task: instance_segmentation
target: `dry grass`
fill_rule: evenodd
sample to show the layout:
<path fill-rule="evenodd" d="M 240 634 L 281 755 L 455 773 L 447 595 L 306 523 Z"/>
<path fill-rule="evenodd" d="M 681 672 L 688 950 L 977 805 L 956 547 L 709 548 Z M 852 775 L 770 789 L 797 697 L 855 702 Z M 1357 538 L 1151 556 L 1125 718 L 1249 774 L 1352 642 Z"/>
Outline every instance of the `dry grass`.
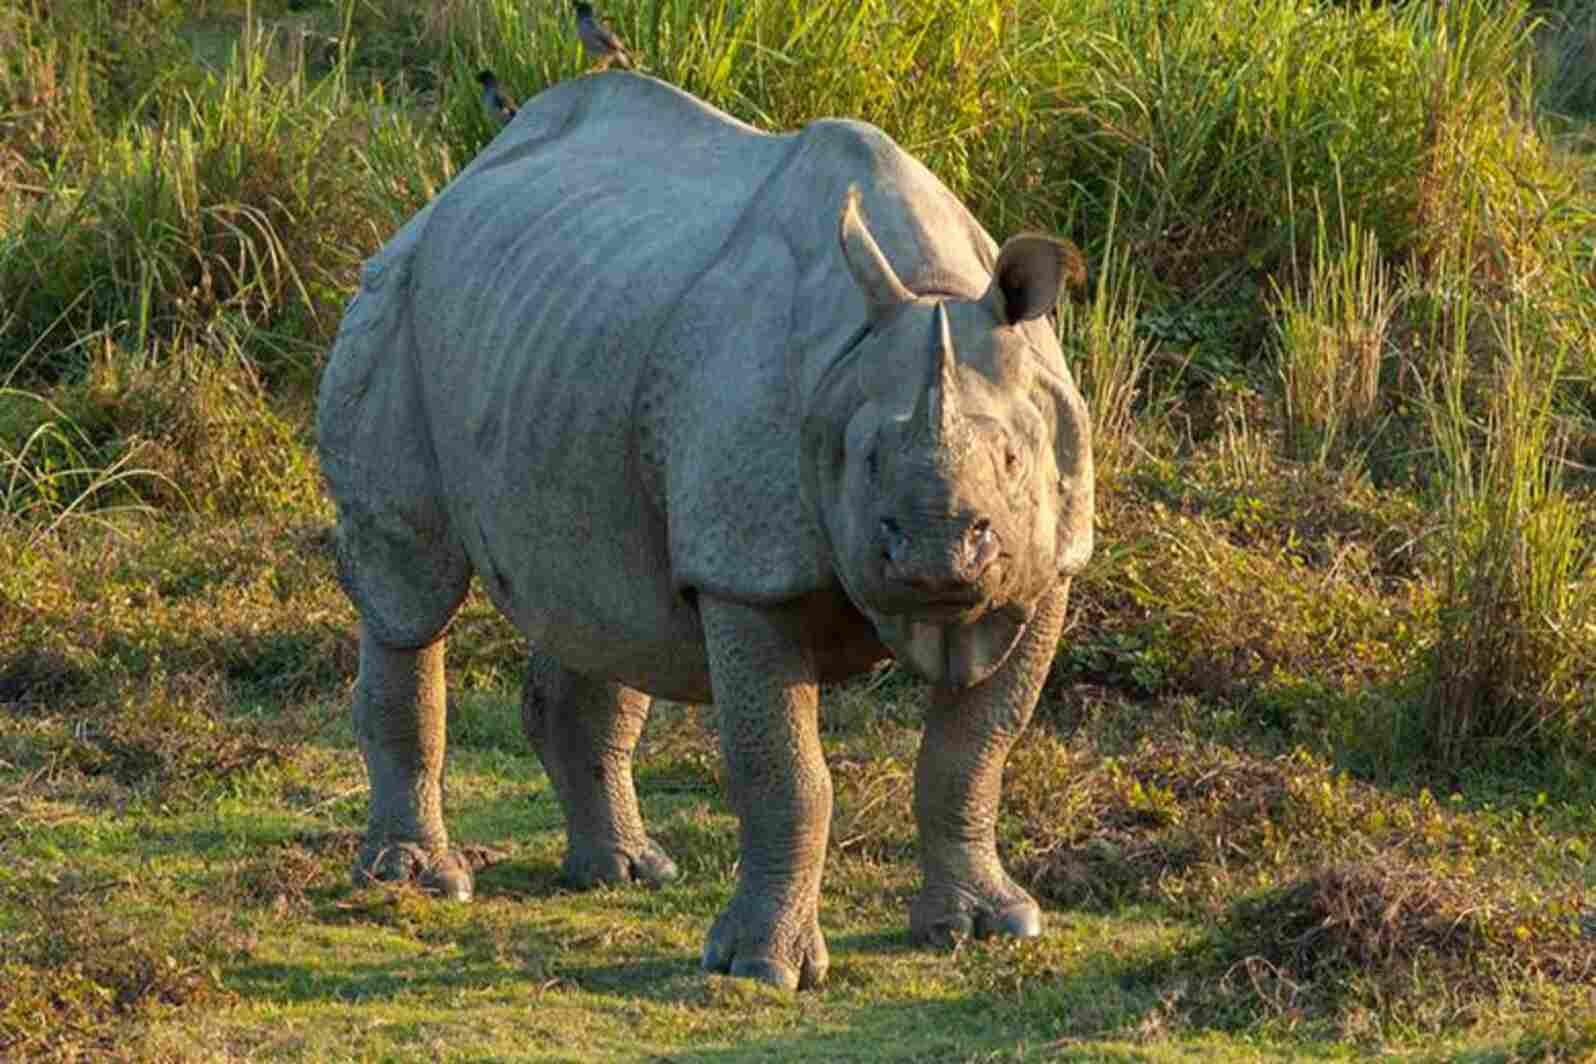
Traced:
<path fill-rule="evenodd" d="M 1431 1031 L 1478 1023 L 1485 1014 L 1536 986 L 1564 987 L 1563 998 L 1575 1002 L 1596 992 L 1596 943 L 1579 892 L 1529 902 L 1501 893 L 1501 883 L 1447 872 L 1391 855 L 1321 867 L 1295 881 L 1238 902 L 1226 916 L 1225 954 L 1235 959 L 1220 982 L 1215 1002 L 1246 995 L 1291 1022 L 1326 1013 L 1343 1027 L 1358 1025 L 1370 1012 Z"/>
<path fill-rule="evenodd" d="M 122 1055 L 128 1032 L 154 1017 L 185 1009 L 210 1010 L 227 1007 L 236 997 L 221 984 L 220 965 L 248 956 L 249 937 L 224 921 L 197 924 L 174 936 L 158 921 L 130 921 L 127 914 L 106 910 L 105 899 L 125 886 L 114 878 L 48 872 L 7 882 L 4 893 L 6 908 L 24 918 L 18 929 L 9 935 L 5 959 L 0 965 L 5 991 L 0 997 L 0 1052 L 12 1059 L 112 1059 Z"/>

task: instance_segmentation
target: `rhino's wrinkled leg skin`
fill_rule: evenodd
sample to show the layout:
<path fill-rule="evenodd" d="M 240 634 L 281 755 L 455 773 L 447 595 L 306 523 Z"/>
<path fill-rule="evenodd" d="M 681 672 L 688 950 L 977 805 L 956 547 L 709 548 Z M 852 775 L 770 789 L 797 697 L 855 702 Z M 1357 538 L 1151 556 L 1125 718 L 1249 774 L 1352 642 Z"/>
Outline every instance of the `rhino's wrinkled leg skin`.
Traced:
<path fill-rule="evenodd" d="M 673 860 L 644 830 L 632 779 L 632 756 L 650 709 L 650 697 L 625 686 L 576 674 L 534 649 L 530 658 L 522 702 L 522 724 L 546 771 L 564 810 L 569 844 L 561 873 L 567 881 L 582 888 L 606 882 L 641 881 L 655 886 L 674 879 L 678 873 Z"/>
<path fill-rule="evenodd" d="M 963 691 L 935 690 L 930 700 L 922 745 L 917 763 L 915 804 L 923 885 L 910 907 L 911 935 L 918 944 L 948 945 L 964 937 L 1002 934 L 1031 938 L 1041 933 L 1041 913 L 1036 901 L 1007 875 L 996 853 L 995 832 L 1003 769 L 1010 747 L 1029 722 L 1061 634 L 1068 593 L 1067 580 L 1040 604 L 1027 631 L 1006 662 L 985 681 Z"/>
<path fill-rule="evenodd" d="M 456 900 L 467 900 L 473 895 L 473 874 L 464 856 L 450 846 L 442 815 L 442 776 L 445 748 L 446 703 L 444 673 L 445 640 L 441 637 L 418 650 L 383 647 L 362 624 L 360 666 L 353 704 L 353 728 L 366 766 L 371 789 L 367 832 L 354 870 L 357 886 L 373 879 L 388 881 L 413 880 L 426 889 Z"/>
<path fill-rule="evenodd" d="M 817 670 L 797 611 L 756 608 L 704 597 L 700 604 L 720 722 L 720 738 L 730 806 L 739 819 L 740 864 L 734 896 L 711 928 L 703 955 L 703 968 L 756 979 L 789 989 L 815 986 L 823 982 L 830 960 L 818 923 L 818 901 L 832 805 L 831 781 L 821 753 L 818 730 Z"/>

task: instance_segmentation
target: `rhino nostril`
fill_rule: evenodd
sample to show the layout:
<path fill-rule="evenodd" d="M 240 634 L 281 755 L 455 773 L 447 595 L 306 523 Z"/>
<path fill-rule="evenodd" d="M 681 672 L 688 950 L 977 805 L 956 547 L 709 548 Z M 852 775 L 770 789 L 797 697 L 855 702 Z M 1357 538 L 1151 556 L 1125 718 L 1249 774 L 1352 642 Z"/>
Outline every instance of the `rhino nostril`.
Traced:
<path fill-rule="evenodd" d="M 990 520 L 983 518 L 972 523 L 966 537 L 968 557 L 976 573 L 983 571 L 996 559 L 999 552 L 999 544 L 998 537 L 992 529 Z"/>
<path fill-rule="evenodd" d="M 905 541 L 901 528 L 897 521 L 890 517 L 884 517 L 879 522 L 878 527 L 882 540 L 882 546 L 881 555 L 883 560 L 890 563 L 895 563 L 902 553 Z"/>

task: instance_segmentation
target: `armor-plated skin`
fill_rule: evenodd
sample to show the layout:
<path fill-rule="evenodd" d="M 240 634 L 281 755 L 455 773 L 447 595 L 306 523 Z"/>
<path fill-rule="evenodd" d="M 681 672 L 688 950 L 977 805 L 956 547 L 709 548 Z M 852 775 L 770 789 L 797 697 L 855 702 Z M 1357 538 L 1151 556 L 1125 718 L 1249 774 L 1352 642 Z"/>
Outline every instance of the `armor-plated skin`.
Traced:
<path fill-rule="evenodd" d="M 1040 910 L 999 865 L 993 840 L 1003 760 L 1033 709 L 1061 632 L 1069 582 L 1092 552 L 1092 462 L 1086 415 L 1046 316 L 1079 260 L 1074 249 L 1045 237 L 1017 236 L 1001 249 L 925 168 L 871 126 L 827 119 L 788 136 L 765 135 L 652 78 L 610 72 L 560 85 L 523 104 L 517 120 L 368 263 L 321 383 L 318 424 L 322 464 L 338 507 L 340 576 L 363 621 L 353 721 L 372 786 L 370 821 L 356 876 L 413 877 L 451 897 L 470 897 L 471 873 L 442 825 L 443 635 L 472 575 L 533 645 L 522 718 L 566 812 L 570 880 L 671 879 L 675 866 L 644 830 L 631 784 L 631 755 L 651 697 L 717 702 L 729 800 L 742 825 L 738 889 L 708 937 L 705 966 L 795 987 L 823 979 L 827 953 L 816 919 L 832 792 L 818 743 L 816 687 L 896 656 L 935 685 L 916 774 L 924 886 L 909 914 L 916 939 L 935 942 L 966 933 L 1038 934 Z"/>

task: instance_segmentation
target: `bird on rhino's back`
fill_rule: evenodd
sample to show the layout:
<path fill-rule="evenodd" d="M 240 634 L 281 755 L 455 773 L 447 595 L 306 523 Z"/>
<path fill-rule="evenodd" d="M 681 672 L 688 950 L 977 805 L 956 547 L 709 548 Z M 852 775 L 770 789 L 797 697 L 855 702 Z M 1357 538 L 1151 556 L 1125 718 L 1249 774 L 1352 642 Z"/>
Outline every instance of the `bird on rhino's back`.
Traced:
<path fill-rule="evenodd" d="M 577 32 L 586 53 L 602 69 L 607 69 L 611 63 L 617 63 L 626 69 L 633 69 L 636 65 L 625 44 L 618 35 L 598 17 L 591 4 L 578 0 L 574 0 L 573 5 L 577 21 Z"/>
<path fill-rule="evenodd" d="M 1074 247 L 1044 236 L 1016 236 L 1000 249 L 942 183 L 874 127 L 846 120 L 821 120 L 792 135 L 765 135 L 654 79 L 610 73 L 559 85 L 522 105 L 520 117 L 371 260 L 342 326 L 320 393 L 320 451 L 339 514 L 341 577 L 362 618 L 362 659 L 354 719 L 373 790 L 360 875 L 413 876 L 444 892 L 468 897 L 472 879 L 442 825 L 442 634 L 473 574 L 532 644 L 523 718 L 568 816 L 568 879 L 670 878 L 675 866 L 642 827 L 629 762 L 651 696 L 718 702 L 730 802 L 742 822 L 738 888 L 705 946 L 705 965 L 790 986 L 818 983 L 828 963 L 816 916 L 831 793 L 815 727 L 816 683 L 849 676 L 893 654 L 934 684 L 915 792 L 924 885 L 909 913 L 917 939 L 1039 930 L 1039 909 L 999 865 L 992 836 L 1003 760 L 1034 706 L 1061 629 L 1069 580 L 1092 552 L 1092 459 L 1086 415 L 1048 319 L 1062 285 L 1082 270 Z"/>

